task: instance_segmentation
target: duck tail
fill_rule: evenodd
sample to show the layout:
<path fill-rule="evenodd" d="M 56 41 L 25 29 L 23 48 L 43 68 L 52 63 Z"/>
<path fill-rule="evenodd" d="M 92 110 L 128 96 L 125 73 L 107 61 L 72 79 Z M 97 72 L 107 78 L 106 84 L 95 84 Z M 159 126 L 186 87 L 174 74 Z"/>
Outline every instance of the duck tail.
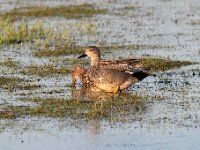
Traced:
<path fill-rule="evenodd" d="M 150 76 L 150 74 L 147 70 L 141 69 L 135 69 L 135 71 L 134 69 L 132 73 L 131 71 L 131 75 L 136 78 L 140 81 L 149 76 Z"/>

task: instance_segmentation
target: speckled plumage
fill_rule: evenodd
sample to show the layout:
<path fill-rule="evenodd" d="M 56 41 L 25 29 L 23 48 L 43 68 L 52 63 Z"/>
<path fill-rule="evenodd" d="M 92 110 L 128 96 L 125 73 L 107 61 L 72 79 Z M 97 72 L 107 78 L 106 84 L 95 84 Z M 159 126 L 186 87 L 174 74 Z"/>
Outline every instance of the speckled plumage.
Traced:
<path fill-rule="evenodd" d="M 72 76 L 73 80 L 76 76 L 76 80 L 79 77 L 84 84 L 89 84 L 93 85 L 106 92 L 117 92 L 118 90 L 122 90 L 127 88 L 133 84 L 143 79 L 149 75 L 145 70 L 137 70 L 131 74 L 116 70 L 112 69 L 105 69 L 101 68 L 97 65 L 93 65 L 95 66 L 92 66 L 88 69 L 87 70 L 79 66 L 80 67 L 75 67 L 72 71 Z M 140 77 L 137 76 L 140 75 Z"/>
<path fill-rule="evenodd" d="M 123 60 L 112 60 L 114 61 L 108 60 L 100 60 L 100 67 L 107 69 L 113 69 L 121 71 L 131 71 L 135 69 L 136 68 L 142 67 L 141 66 L 141 64 L 139 64 L 139 60 L 137 59 L 127 59 Z"/>

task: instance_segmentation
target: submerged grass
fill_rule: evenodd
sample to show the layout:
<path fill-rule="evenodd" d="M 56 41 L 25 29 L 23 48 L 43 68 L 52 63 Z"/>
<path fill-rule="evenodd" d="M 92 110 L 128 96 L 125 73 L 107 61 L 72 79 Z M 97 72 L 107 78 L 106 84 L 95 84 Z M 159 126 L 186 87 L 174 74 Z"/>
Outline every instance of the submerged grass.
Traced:
<path fill-rule="evenodd" d="M 94 6 L 87 4 L 83 4 L 81 5 L 77 5 L 63 6 L 63 5 L 55 7 L 47 7 L 43 6 L 35 7 L 28 7 L 16 8 L 6 13 L 0 15 L 4 18 L 10 17 L 12 20 L 21 19 L 24 17 L 49 17 L 60 16 L 64 17 L 68 19 L 77 19 L 85 17 L 91 17 L 94 15 L 98 14 L 102 14 L 106 13 L 106 10 L 99 9 L 94 7 Z"/>
<path fill-rule="evenodd" d="M 41 77 L 53 75 L 57 75 L 62 74 L 60 75 L 65 75 L 69 73 L 70 73 L 70 69 L 63 67 L 56 67 L 52 65 L 48 65 L 40 66 L 36 65 L 33 65 L 29 66 L 23 69 L 24 70 L 20 72 L 23 73 L 33 75 L 41 76 Z"/>
<path fill-rule="evenodd" d="M 118 121 L 122 120 L 125 116 L 136 113 L 140 112 L 141 113 L 145 111 L 146 109 L 144 98 L 134 95 L 130 95 L 122 94 L 117 97 L 113 97 L 105 101 L 87 101 L 71 100 L 51 98 L 46 99 L 36 98 L 32 98 L 25 100 L 28 102 L 34 102 L 38 105 L 32 107 L 30 106 L 12 106 L 12 105 L 5 107 L 5 111 L 11 111 L 19 117 L 29 116 L 33 116 L 33 117 L 37 116 L 57 118 L 69 118 L 74 120 L 81 119 L 87 120 L 98 119 L 105 119 L 111 121 Z"/>
<path fill-rule="evenodd" d="M 161 71 L 163 71 L 176 68 L 183 66 L 194 64 L 193 62 L 187 61 L 177 61 L 166 59 L 150 58 L 143 58 L 139 59 L 144 68 L 146 68 L 150 69 L 150 72 Z"/>
<path fill-rule="evenodd" d="M 126 6 L 119 9 L 121 11 L 134 10 L 140 8 L 138 5 L 139 4 L 135 4 L 127 6 Z"/>
<path fill-rule="evenodd" d="M 6 59 L 8 60 L 2 61 L 0 63 L 1 66 L 5 66 L 13 68 L 15 68 L 19 67 L 19 66 L 18 62 L 14 62 L 11 58 Z"/>
<path fill-rule="evenodd" d="M 53 64 L 57 66 L 57 65 L 64 66 L 68 66 L 72 68 L 73 65 L 81 64 L 82 65 L 89 65 L 89 61 L 88 61 L 85 59 L 80 59 L 82 60 L 75 58 L 77 57 L 73 58 L 51 58 L 50 60 L 52 63 Z"/>
<path fill-rule="evenodd" d="M 81 53 L 83 51 L 82 48 L 83 47 L 78 46 L 74 46 L 66 45 L 62 47 L 57 46 L 53 49 L 46 48 L 42 49 L 40 49 L 36 51 L 33 52 L 33 55 L 37 57 L 49 57 L 56 56 L 69 55 Z"/>
<path fill-rule="evenodd" d="M 1 88 L 5 86 L 14 85 L 18 83 L 24 82 L 23 81 L 23 80 L 19 78 L 9 77 L 0 77 L 0 86 Z"/>
<path fill-rule="evenodd" d="M 150 49 L 162 49 L 169 48 L 173 48 L 173 46 L 165 45 L 160 45 L 144 44 L 131 44 L 129 45 L 104 45 L 100 47 L 100 50 L 104 51 L 109 50 L 135 50 Z"/>
<path fill-rule="evenodd" d="M 14 113 L 11 111 L 0 111 L 0 119 L 15 119 L 16 117 L 15 113 Z"/>
<path fill-rule="evenodd" d="M 13 92 L 15 89 L 26 90 L 32 90 L 36 89 L 40 87 L 40 85 L 37 85 L 30 82 L 28 82 L 20 78 L 14 77 L 0 77 L 0 88 L 2 88 L 8 90 L 9 92 Z"/>

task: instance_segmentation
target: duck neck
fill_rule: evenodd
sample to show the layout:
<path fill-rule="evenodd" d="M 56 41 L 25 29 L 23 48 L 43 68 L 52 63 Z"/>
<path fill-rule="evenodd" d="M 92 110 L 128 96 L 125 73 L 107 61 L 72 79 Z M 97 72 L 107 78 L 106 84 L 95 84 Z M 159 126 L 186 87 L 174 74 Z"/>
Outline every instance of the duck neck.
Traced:
<path fill-rule="evenodd" d="M 98 65 L 99 65 L 100 61 L 100 58 L 98 57 L 92 57 L 91 60 L 91 66 Z"/>

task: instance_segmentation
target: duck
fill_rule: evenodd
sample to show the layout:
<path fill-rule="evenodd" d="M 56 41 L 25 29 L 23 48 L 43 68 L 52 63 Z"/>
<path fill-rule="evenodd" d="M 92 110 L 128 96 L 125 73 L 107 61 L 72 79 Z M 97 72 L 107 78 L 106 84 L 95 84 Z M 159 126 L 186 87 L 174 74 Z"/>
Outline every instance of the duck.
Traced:
<path fill-rule="evenodd" d="M 99 64 L 101 68 L 109 69 L 113 69 L 126 72 L 129 72 L 136 68 L 140 68 L 141 66 L 141 64 L 140 64 L 138 59 L 132 59 L 116 60 L 105 60 L 101 59 L 100 51 L 98 47 L 94 46 L 90 46 L 86 48 L 84 54 L 83 54 L 77 58 L 79 58 L 79 59 L 87 56 L 90 57 L 91 62 L 91 66 L 98 64 Z"/>
<path fill-rule="evenodd" d="M 95 65 L 93 64 L 90 68 L 86 69 L 80 66 L 75 66 L 72 70 L 72 86 L 74 87 L 78 78 L 86 85 L 92 85 L 105 92 L 111 93 L 115 93 L 122 90 L 126 89 L 135 83 L 136 83 L 142 80 L 148 76 L 149 76 L 149 74 L 146 70 L 140 69 L 136 69 L 130 73 L 132 74 L 121 71 L 113 69 L 107 69 L 99 67 L 99 65 Z"/>
<path fill-rule="evenodd" d="M 80 79 L 83 84 L 85 85 L 89 84 L 89 80 L 84 77 L 84 75 L 86 71 L 86 69 L 81 66 L 77 65 L 78 66 L 73 67 L 71 70 L 72 83 L 72 87 L 74 88 L 76 84 L 77 79 Z"/>

